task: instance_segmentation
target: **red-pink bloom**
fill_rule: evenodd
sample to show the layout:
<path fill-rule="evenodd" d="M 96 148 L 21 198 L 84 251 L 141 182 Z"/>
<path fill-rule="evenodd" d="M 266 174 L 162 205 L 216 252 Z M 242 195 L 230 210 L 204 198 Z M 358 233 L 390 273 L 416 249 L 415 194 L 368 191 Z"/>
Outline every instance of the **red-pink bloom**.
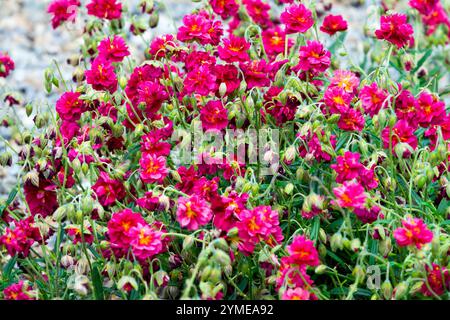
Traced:
<path fill-rule="evenodd" d="M 437 2 L 430 12 L 426 15 L 422 15 L 422 21 L 423 23 L 426 27 L 426 34 L 429 35 L 433 33 L 437 28 L 441 24 L 446 26 L 447 29 L 450 29 L 450 20 L 448 15 L 446 11 L 440 2 Z"/>
<path fill-rule="evenodd" d="M 283 257 L 281 261 L 282 261 L 281 266 L 278 273 L 276 283 L 276 287 L 278 290 L 283 287 L 306 288 L 313 286 L 313 281 L 307 273 L 307 266 L 305 265 L 298 266 L 296 265 L 292 266 L 286 261 L 287 257 Z"/>
<path fill-rule="evenodd" d="M 442 120 L 445 119 L 446 111 L 444 102 L 439 100 L 437 96 L 424 91 L 419 96 L 417 100 L 417 113 L 419 120 L 419 125 L 426 128 L 431 125 L 436 125 L 442 123 Z"/>
<path fill-rule="evenodd" d="M 255 87 L 265 87 L 270 85 L 270 80 L 267 73 L 268 69 L 267 61 L 263 60 L 255 60 L 241 63 L 240 62 L 240 67 L 244 74 L 245 80 L 247 84 L 247 89 L 251 89 Z"/>
<path fill-rule="evenodd" d="M 82 233 L 81 227 L 72 225 L 66 229 L 68 235 L 73 238 L 73 243 L 75 244 L 84 242 L 85 243 L 92 244 L 94 237 L 92 233 L 92 228 L 89 226 L 84 226 L 83 232 Z"/>
<path fill-rule="evenodd" d="M 352 72 L 347 70 L 335 70 L 333 74 L 333 76 L 330 80 L 330 87 L 338 87 L 344 89 L 345 91 L 346 92 L 351 94 L 356 93 L 358 87 L 360 82 L 358 77 Z"/>
<path fill-rule="evenodd" d="M 371 85 L 367 85 L 361 88 L 359 95 L 359 98 L 364 109 L 366 113 L 372 116 L 377 115 L 381 108 L 385 107 L 385 102 L 387 98 L 388 94 L 386 90 L 380 89 L 375 81 Z"/>
<path fill-rule="evenodd" d="M 388 149 L 391 141 L 392 151 L 394 148 L 398 143 L 406 143 L 410 145 L 415 151 L 418 145 L 418 140 L 414 133 L 416 128 L 412 128 L 405 120 L 399 120 L 393 128 L 387 127 L 383 129 L 382 134 L 383 147 Z M 407 151 L 402 155 L 407 157 L 411 152 Z"/>
<path fill-rule="evenodd" d="M 209 0 L 209 2 L 214 12 L 215 13 L 221 16 L 221 18 L 225 20 L 226 19 L 230 17 L 235 15 L 238 11 L 239 7 L 239 4 L 235 1 L 237 0 Z"/>
<path fill-rule="evenodd" d="M 341 183 L 345 181 L 350 180 L 357 178 L 360 172 L 364 167 L 360 162 L 360 154 L 348 151 L 342 156 L 336 157 L 337 163 L 330 166 L 337 174 L 336 182 Z"/>
<path fill-rule="evenodd" d="M 157 156 L 153 154 L 147 153 L 143 153 L 139 162 L 140 166 L 140 176 L 142 180 L 146 183 L 160 183 L 164 180 L 168 173 L 168 170 L 166 166 L 166 161 L 165 157 L 161 156 Z"/>
<path fill-rule="evenodd" d="M 160 140 L 164 139 L 160 130 L 153 130 L 147 134 L 142 136 L 141 141 L 141 151 L 144 153 L 148 153 L 153 154 L 157 156 L 163 156 L 167 157 L 170 153 L 171 145 L 167 142 Z"/>
<path fill-rule="evenodd" d="M 335 33 L 347 30 L 348 26 L 347 21 L 343 19 L 344 18 L 340 15 L 335 15 L 329 14 L 331 15 L 328 15 L 324 18 L 322 26 L 320 28 L 321 31 L 330 35 L 334 35 Z"/>
<path fill-rule="evenodd" d="M 273 25 L 272 21 L 270 19 L 269 11 L 271 8 L 269 4 L 260 0 L 243 0 L 242 3 L 244 4 L 248 14 L 255 23 L 259 25 L 264 29 Z"/>
<path fill-rule="evenodd" d="M 431 12 L 432 12 L 435 7 L 439 2 L 439 0 L 410 0 L 409 3 L 409 5 L 417 10 L 423 15 L 427 15 Z"/>
<path fill-rule="evenodd" d="M 297 72 L 299 70 L 317 72 L 322 72 L 328 69 L 331 63 L 331 53 L 325 49 L 321 43 L 317 41 L 307 41 L 307 44 L 305 46 L 301 46 L 299 52 L 299 63 L 292 69 Z"/>
<path fill-rule="evenodd" d="M 203 96 L 207 96 L 208 94 L 217 90 L 216 77 L 211 71 L 211 69 L 207 66 L 203 65 L 189 72 L 184 80 L 184 88 L 187 94 L 196 93 Z"/>
<path fill-rule="evenodd" d="M 425 296 L 432 297 L 436 295 L 440 296 L 449 291 L 450 291 L 450 274 L 447 268 L 443 266 L 439 266 L 437 263 L 432 263 L 431 268 L 427 264 L 425 267 L 427 273 L 426 276 L 426 283 L 422 283 L 421 291 Z"/>
<path fill-rule="evenodd" d="M 341 113 L 341 115 L 338 122 L 338 127 L 343 130 L 348 131 L 362 131 L 365 125 L 365 120 L 361 112 L 358 110 L 352 108 L 348 108 L 345 112 Z"/>
<path fill-rule="evenodd" d="M 317 266 L 319 263 L 319 258 L 318 253 L 315 247 L 313 242 L 305 237 L 300 235 L 295 237 L 290 245 L 287 246 L 286 249 L 289 254 L 284 261 L 292 265 L 296 265 L 300 266 L 304 265 L 313 266 Z"/>
<path fill-rule="evenodd" d="M 340 207 L 345 208 L 362 208 L 364 207 L 367 196 L 363 188 L 359 182 L 352 180 L 354 181 L 346 181 L 339 187 L 333 188 L 333 192 L 337 199 L 336 202 Z"/>
<path fill-rule="evenodd" d="M 227 196 L 220 196 L 213 199 L 211 203 L 214 214 L 214 218 L 213 223 L 217 228 L 228 232 L 231 228 L 235 227 L 238 220 L 237 217 L 243 210 L 246 210 L 246 206 L 248 199 L 248 194 L 244 193 L 240 195 L 237 192 L 233 191 Z"/>
<path fill-rule="evenodd" d="M 103 171 L 99 173 L 99 177 L 96 182 L 92 187 L 92 189 L 96 195 L 100 204 L 103 206 L 108 206 L 113 204 L 117 201 L 121 200 L 126 196 L 125 188 L 120 181 L 115 179 L 111 179 L 109 175 Z"/>
<path fill-rule="evenodd" d="M 303 158 L 311 154 L 318 162 L 325 161 L 331 161 L 332 155 L 325 151 L 322 147 L 323 141 L 319 140 L 318 134 L 314 132 L 315 133 L 309 133 L 305 136 L 300 136 L 298 137 L 306 142 L 307 147 L 304 146 L 304 143 L 301 143 L 299 147 L 299 155 Z M 329 141 L 330 146 L 334 149 L 336 145 L 336 136 L 331 134 Z M 324 134 L 322 131 L 322 135 Z"/>
<path fill-rule="evenodd" d="M 183 25 L 178 29 L 177 38 L 180 41 L 185 42 L 189 42 L 196 41 L 203 45 L 210 44 L 217 45 L 223 32 L 221 25 L 219 21 L 213 21 L 208 18 L 207 15 L 202 12 L 198 14 L 188 14 L 183 17 Z"/>
<path fill-rule="evenodd" d="M 93 89 L 98 90 L 103 90 L 108 91 L 113 94 L 117 89 L 118 82 L 117 77 L 114 71 L 114 67 L 112 66 L 111 62 L 101 57 L 97 57 L 92 63 L 90 70 L 86 70 L 85 73 L 87 83 L 92 85 Z"/>
<path fill-rule="evenodd" d="M 26 201 L 30 210 L 31 215 L 35 216 L 39 214 L 45 217 L 52 214 L 59 206 L 57 199 L 56 191 L 57 187 L 51 179 L 46 179 L 43 175 L 39 175 L 38 186 L 35 185 L 31 180 L 27 180 L 24 185 L 24 192 Z"/>
<path fill-rule="evenodd" d="M 377 220 L 379 216 L 383 217 L 382 213 L 380 216 L 381 208 L 377 206 L 373 206 L 369 209 L 365 208 L 354 208 L 353 212 L 361 222 L 365 224 L 367 223 L 371 223 Z"/>
<path fill-rule="evenodd" d="M 130 228 L 129 233 L 131 239 L 130 244 L 132 248 L 132 251 L 135 257 L 140 260 L 146 260 L 152 258 L 163 251 L 163 246 L 162 235 L 164 234 L 153 227 L 145 223 L 138 223 L 137 225 Z"/>
<path fill-rule="evenodd" d="M 315 300 L 317 299 L 314 294 L 313 294 L 306 289 L 298 287 L 298 288 L 293 289 L 291 288 L 287 288 L 283 293 L 281 299 L 284 300 Z"/>
<path fill-rule="evenodd" d="M 415 127 L 418 125 L 417 108 L 418 106 L 417 101 L 412 93 L 408 90 L 402 90 L 395 100 L 395 112 L 398 118 L 398 119 L 407 121 L 410 126 Z"/>
<path fill-rule="evenodd" d="M 345 112 L 349 109 L 352 99 L 352 95 L 346 92 L 343 88 L 337 87 L 328 87 L 325 92 L 324 97 L 324 102 L 328 109 L 331 114 L 341 114 Z"/>
<path fill-rule="evenodd" d="M 151 55 L 155 58 L 161 58 L 167 55 L 167 53 L 171 50 L 168 50 L 167 46 L 176 47 L 177 45 L 175 38 L 172 34 L 167 34 L 157 37 L 155 37 L 151 42 L 149 51 Z"/>
<path fill-rule="evenodd" d="M 217 61 L 216 57 L 212 55 L 209 52 L 203 51 L 194 50 L 190 53 L 184 58 L 185 68 L 187 71 L 191 71 L 203 66 L 210 68 L 215 66 Z"/>
<path fill-rule="evenodd" d="M 385 16 L 381 16 L 380 21 L 380 29 L 376 30 L 375 34 L 378 39 L 385 40 L 395 45 L 399 48 L 403 47 L 414 40 L 413 35 L 413 29 L 411 25 L 407 21 L 408 17 L 406 16 L 408 15 L 395 13 L 390 15 Z"/>
<path fill-rule="evenodd" d="M 274 56 L 278 54 L 283 53 L 285 49 L 286 34 L 283 29 L 278 26 L 267 29 L 262 32 L 262 39 L 265 51 L 270 56 Z M 293 42 L 289 40 L 288 45 L 288 49 L 293 46 Z"/>
<path fill-rule="evenodd" d="M 238 69 L 234 65 L 229 64 L 225 65 L 218 65 L 214 66 L 213 71 L 216 78 L 216 87 L 218 90 L 223 82 L 226 86 L 226 94 L 229 95 L 234 91 L 239 88 L 240 84 L 239 73 Z"/>
<path fill-rule="evenodd" d="M 69 21 L 74 22 L 76 18 L 78 8 L 81 4 L 79 0 L 54 0 L 48 5 L 47 12 L 53 15 L 52 18 L 52 26 L 54 30 L 64 22 Z"/>
<path fill-rule="evenodd" d="M 130 232 L 131 229 L 141 224 L 145 225 L 146 223 L 142 216 L 138 213 L 134 213 L 132 210 L 127 208 L 119 212 L 113 214 L 108 224 L 108 229 L 107 233 L 113 249 L 120 249 L 123 253 L 123 251 L 127 252 L 129 248 L 130 244 L 134 237 Z"/>
<path fill-rule="evenodd" d="M 433 238 L 433 234 L 427 227 L 423 220 L 419 218 L 410 218 L 410 217 L 402 221 L 403 227 L 397 228 L 394 232 L 394 237 L 397 242 L 399 246 L 410 246 L 415 245 L 419 250 L 423 245 L 431 242 Z"/>
<path fill-rule="evenodd" d="M 243 38 L 235 36 L 232 33 L 229 38 L 223 39 L 223 45 L 217 48 L 220 58 L 225 61 L 230 63 L 235 62 L 244 62 L 249 60 L 249 56 L 247 52 L 250 48 L 250 44 Z"/>
<path fill-rule="evenodd" d="M 85 106 L 84 101 L 80 99 L 81 93 L 77 92 L 65 92 L 58 100 L 56 103 L 56 110 L 60 117 L 62 119 L 66 121 L 76 121 L 80 119 L 81 115 L 85 110 Z"/>
<path fill-rule="evenodd" d="M 187 228 L 189 230 L 197 230 L 201 226 L 203 226 L 209 223 L 213 216 L 213 213 L 211 209 L 210 204 L 200 197 L 196 195 L 193 195 L 189 197 L 180 197 L 178 200 L 178 207 L 176 213 L 177 220 L 183 228 Z"/>
<path fill-rule="evenodd" d="M 270 246 L 274 246 L 282 241 L 283 237 L 279 223 L 279 215 L 277 211 L 273 210 L 268 206 L 255 207 L 253 210 L 243 210 L 238 215 L 239 222 L 237 223 L 238 233 L 240 240 L 238 248 L 246 255 L 253 253 L 256 245 L 263 241 Z"/>
<path fill-rule="evenodd" d="M 24 280 L 22 280 L 17 283 L 12 284 L 6 287 L 3 291 L 4 300 L 35 300 L 30 291 L 32 290 L 31 286 L 24 282 Z"/>
<path fill-rule="evenodd" d="M 145 114 L 148 118 L 153 118 L 155 114 L 161 107 L 162 103 L 166 101 L 169 97 L 165 87 L 161 85 L 158 81 L 144 81 L 139 84 L 137 88 L 136 106 L 142 104 L 144 108 Z"/>
<path fill-rule="evenodd" d="M 120 36 L 114 35 L 112 38 L 108 37 L 102 40 L 98 46 L 99 55 L 106 60 L 113 62 L 121 62 L 125 57 L 130 55 L 128 48 L 124 39 Z"/>
<path fill-rule="evenodd" d="M 295 114 L 300 103 L 294 96 L 289 97 L 285 99 L 284 103 L 276 97 L 281 93 L 283 89 L 279 87 L 271 86 L 264 96 L 264 98 L 267 103 L 264 104 L 266 112 L 276 119 L 277 125 L 281 125 L 286 122 L 295 119 Z"/>
<path fill-rule="evenodd" d="M 307 9 L 305 5 L 301 4 L 293 4 L 285 9 L 285 11 L 280 15 L 280 20 L 286 27 L 286 33 L 290 34 L 299 32 L 304 33 L 312 27 L 314 23 L 314 18 L 313 20 L 312 12 L 308 9 Z"/>
<path fill-rule="evenodd" d="M 29 254 L 31 246 L 37 241 L 41 241 L 42 240 L 39 229 L 34 226 L 34 221 L 33 217 L 29 217 L 19 221 L 14 222 L 15 227 L 13 229 L 9 228 L 5 228 L 4 234 L 0 236 L 0 245 L 3 245 L 11 256 L 15 256 L 17 254 L 21 257 L 27 257 Z"/>
<path fill-rule="evenodd" d="M 121 17 L 122 9 L 122 4 L 116 0 L 92 0 L 86 7 L 88 10 L 88 14 L 95 16 L 99 18 L 102 18 L 110 20 L 118 19 Z"/>
<path fill-rule="evenodd" d="M 15 67 L 14 61 L 5 53 L 0 53 L 0 77 L 2 77 L 6 78 Z"/>
<path fill-rule="evenodd" d="M 220 130 L 226 128 L 228 124 L 228 120 L 227 109 L 224 108 L 221 101 L 217 100 L 210 100 L 205 106 L 201 108 L 200 115 L 200 119 L 202 122 L 202 127 L 207 130 L 210 129 Z"/>
<path fill-rule="evenodd" d="M 158 209 L 160 206 L 160 200 L 158 196 L 154 196 L 153 191 L 149 191 L 145 193 L 144 197 L 142 197 L 136 200 L 136 204 L 140 207 L 146 209 L 150 211 L 154 211 Z"/>

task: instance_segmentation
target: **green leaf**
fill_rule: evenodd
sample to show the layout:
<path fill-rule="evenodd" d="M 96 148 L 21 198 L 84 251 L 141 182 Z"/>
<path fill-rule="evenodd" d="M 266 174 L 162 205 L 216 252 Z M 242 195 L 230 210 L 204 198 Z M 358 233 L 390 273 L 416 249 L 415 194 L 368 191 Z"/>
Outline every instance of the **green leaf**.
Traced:
<path fill-rule="evenodd" d="M 104 300 L 104 296 L 102 280 L 98 269 L 97 265 L 93 264 L 91 273 L 93 285 L 95 299 L 98 300 Z"/>
<path fill-rule="evenodd" d="M 425 63 L 428 58 L 432 53 L 432 49 L 428 49 L 422 57 L 418 62 L 416 66 L 411 72 L 413 74 L 419 70 L 421 66 Z"/>
<path fill-rule="evenodd" d="M 0 206 L 0 213 L 8 207 L 14 200 L 17 194 L 18 190 L 17 185 L 9 194 L 9 195 L 6 201 L 3 205 Z"/>

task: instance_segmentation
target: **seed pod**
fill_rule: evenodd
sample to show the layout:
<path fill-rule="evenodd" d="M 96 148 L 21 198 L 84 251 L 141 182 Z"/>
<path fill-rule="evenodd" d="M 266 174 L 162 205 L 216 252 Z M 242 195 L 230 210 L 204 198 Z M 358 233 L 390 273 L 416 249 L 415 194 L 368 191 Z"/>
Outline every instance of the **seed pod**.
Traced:
<path fill-rule="evenodd" d="M 315 273 L 320 275 L 323 274 L 324 274 L 328 267 L 325 265 L 320 265 L 315 268 Z"/>
<path fill-rule="evenodd" d="M 401 282 L 395 287 L 394 292 L 395 292 L 394 299 L 396 300 L 400 300 L 404 297 L 405 297 L 408 292 L 408 283 L 406 282 Z"/>
<path fill-rule="evenodd" d="M 389 280 L 385 280 L 381 286 L 381 290 L 383 295 L 386 300 L 390 300 L 392 298 L 392 294 L 393 290 L 392 285 Z"/>
<path fill-rule="evenodd" d="M 213 258 L 222 266 L 226 266 L 231 264 L 231 260 L 230 255 L 221 250 L 216 250 L 214 253 Z"/>

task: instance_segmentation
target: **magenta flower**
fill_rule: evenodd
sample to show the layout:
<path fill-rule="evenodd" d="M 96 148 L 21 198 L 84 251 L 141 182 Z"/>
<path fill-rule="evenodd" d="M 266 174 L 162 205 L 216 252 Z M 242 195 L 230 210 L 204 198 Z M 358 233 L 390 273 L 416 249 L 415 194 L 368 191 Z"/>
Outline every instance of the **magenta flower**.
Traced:
<path fill-rule="evenodd" d="M 207 103 L 200 111 L 200 119 L 202 122 L 202 127 L 207 130 L 210 129 L 221 130 L 227 127 L 228 123 L 228 119 L 227 110 L 223 106 L 221 101 L 216 100 L 212 100 Z"/>
<path fill-rule="evenodd" d="M 91 0 L 91 2 L 86 6 L 88 10 L 88 14 L 101 18 L 109 20 L 120 19 L 122 11 L 122 4 L 116 0 Z"/>
<path fill-rule="evenodd" d="M 106 60 L 113 62 L 121 62 L 125 57 L 130 55 L 130 53 L 124 39 L 119 36 L 115 35 L 112 37 L 107 37 L 101 41 L 98 47 L 99 55 Z"/>
<path fill-rule="evenodd" d="M 390 15 L 385 16 L 381 16 L 380 21 L 380 29 L 376 30 L 375 33 L 376 37 L 381 40 L 385 40 L 395 45 L 399 48 L 403 47 L 414 40 L 413 35 L 413 29 L 411 25 L 407 23 L 407 15 L 395 13 Z"/>
<path fill-rule="evenodd" d="M 188 198 L 186 197 L 180 197 L 178 200 L 178 207 L 176 213 L 177 220 L 183 228 L 187 228 L 189 230 L 197 230 L 201 226 L 203 226 L 209 223 L 213 216 L 213 213 L 211 209 L 210 204 L 200 197 L 196 195 L 193 195 Z"/>
<path fill-rule="evenodd" d="M 83 100 L 79 99 L 82 93 L 76 92 L 65 92 L 59 99 L 56 103 L 56 110 L 60 117 L 62 119 L 66 121 L 77 121 L 85 110 L 85 105 Z"/>
<path fill-rule="evenodd" d="M 339 187 L 333 188 L 333 192 L 337 199 L 336 204 L 343 208 L 362 208 L 364 207 L 367 196 L 363 188 L 359 182 L 353 180 L 351 181 L 346 181 Z"/>
<path fill-rule="evenodd" d="M 280 15 L 280 20 L 286 27 L 286 33 L 290 34 L 293 33 L 304 33 L 312 27 L 314 23 L 314 20 L 312 16 L 312 12 L 308 9 L 302 4 L 293 4 L 285 9 L 285 11 Z"/>
<path fill-rule="evenodd" d="M 157 156 L 153 154 L 147 153 L 143 153 L 141 158 L 139 162 L 141 168 L 140 171 L 140 176 L 142 180 L 146 183 L 161 183 L 168 174 L 168 170 L 166 166 L 166 159 L 162 156 Z"/>
<path fill-rule="evenodd" d="M 427 227 L 423 220 L 419 218 L 408 218 L 402 221 L 403 227 L 397 228 L 394 232 L 394 237 L 397 242 L 399 246 L 410 246 L 415 245 L 419 250 L 423 245 L 431 242 L 433 238 L 433 234 Z"/>
<path fill-rule="evenodd" d="M 344 18 L 340 15 L 335 15 L 329 14 L 331 15 L 328 15 L 324 18 L 322 26 L 320 28 L 321 31 L 330 35 L 334 35 L 335 33 L 340 32 L 347 30 L 348 26 L 347 21 L 343 19 Z"/>
<path fill-rule="evenodd" d="M 125 189 L 123 185 L 119 180 L 111 179 L 109 175 L 106 172 L 102 171 L 99 175 L 97 182 L 92 186 L 92 189 L 96 195 L 100 204 L 104 206 L 108 206 L 114 204 L 116 200 L 118 201 L 122 200 L 125 196 Z"/>
<path fill-rule="evenodd" d="M 223 39 L 223 46 L 219 46 L 217 49 L 219 54 L 219 57 L 223 60 L 230 63 L 235 62 L 244 62 L 249 60 L 249 56 L 247 52 L 250 48 L 250 44 L 243 38 L 235 36 L 232 33 L 229 38 Z"/>
<path fill-rule="evenodd" d="M 101 90 L 108 91 L 113 94 L 117 89 L 118 84 L 117 77 L 114 71 L 114 68 L 110 62 L 101 57 L 97 57 L 92 63 L 90 70 L 86 70 L 85 73 L 87 83 L 92 85 L 93 89 L 103 91 Z"/>

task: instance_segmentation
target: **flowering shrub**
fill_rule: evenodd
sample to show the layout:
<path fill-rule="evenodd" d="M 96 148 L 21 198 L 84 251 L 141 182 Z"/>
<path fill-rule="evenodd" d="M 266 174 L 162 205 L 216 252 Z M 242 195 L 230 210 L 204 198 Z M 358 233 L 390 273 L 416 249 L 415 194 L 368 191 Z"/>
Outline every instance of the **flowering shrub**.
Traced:
<path fill-rule="evenodd" d="M 160 299 L 187 298 L 216 299 L 450 299 L 449 253 L 450 181 L 450 114 L 445 99 L 449 94 L 449 34 L 448 1 L 410 1 L 408 9 L 394 8 L 389 1 L 368 13 L 379 22 L 365 27 L 363 59 L 359 62 L 345 44 L 350 24 L 327 5 L 316 1 L 206 0 L 193 12 L 185 16 L 175 33 L 153 37 L 138 56 L 130 47 L 131 40 L 157 24 L 159 4 L 149 0 L 140 1 L 140 15 L 150 22 L 143 25 L 135 15 L 136 11 L 117 0 L 53 0 L 48 8 L 53 28 L 60 28 L 78 18 L 85 23 L 83 40 L 78 57 L 69 61 L 77 68 L 72 81 L 62 78 L 57 64 L 45 72 L 45 90 L 60 93 L 54 108 L 43 114 L 35 111 L 34 121 L 38 130 L 21 134 L 20 148 L 7 151 L 1 156 L 2 166 L 11 165 L 11 151 L 23 177 L 0 204 L 1 221 L 0 228 L 1 294 L 4 299 Z M 0 77 L 7 77 L 15 66 L 7 54 L 0 55 Z M 34 111 L 27 105 L 28 116 Z"/>

